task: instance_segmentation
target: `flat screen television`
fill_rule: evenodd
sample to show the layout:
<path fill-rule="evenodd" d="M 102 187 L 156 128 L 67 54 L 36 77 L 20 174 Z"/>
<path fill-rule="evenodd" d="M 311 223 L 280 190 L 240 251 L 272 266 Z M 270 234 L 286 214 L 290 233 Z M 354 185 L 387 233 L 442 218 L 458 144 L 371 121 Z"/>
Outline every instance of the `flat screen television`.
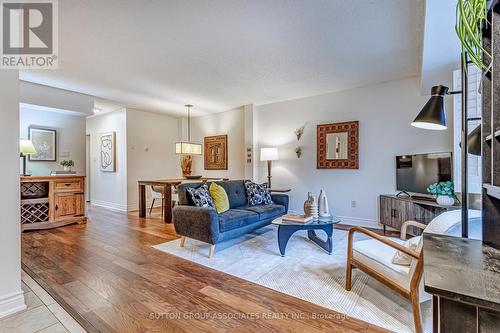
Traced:
<path fill-rule="evenodd" d="M 428 186 L 436 182 L 448 181 L 452 180 L 452 152 L 445 152 L 443 153 L 434 153 L 396 156 L 396 184 L 397 190 L 409 193 L 414 193 L 427 194 L 426 190 Z"/>

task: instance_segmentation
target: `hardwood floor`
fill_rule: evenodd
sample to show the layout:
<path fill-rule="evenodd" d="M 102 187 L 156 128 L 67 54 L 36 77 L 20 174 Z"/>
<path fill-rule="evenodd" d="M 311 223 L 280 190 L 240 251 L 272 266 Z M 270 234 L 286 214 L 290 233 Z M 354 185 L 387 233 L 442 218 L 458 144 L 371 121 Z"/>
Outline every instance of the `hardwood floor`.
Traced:
<path fill-rule="evenodd" d="M 92 207 L 89 211 L 88 225 L 73 225 L 50 230 L 26 232 L 22 234 L 22 261 L 28 273 L 39 283 L 83 326 L 90 332 L 272 332 L 280 331 L 293 332 L 387 332 L 380 328 L 321 307 L 156 250 L 150 246 L 177 238 L 172 225 L 164 225 L 158 212 L 153 213 L 153 218 L 140 219 L 137 212 L 128 214 Z"/>

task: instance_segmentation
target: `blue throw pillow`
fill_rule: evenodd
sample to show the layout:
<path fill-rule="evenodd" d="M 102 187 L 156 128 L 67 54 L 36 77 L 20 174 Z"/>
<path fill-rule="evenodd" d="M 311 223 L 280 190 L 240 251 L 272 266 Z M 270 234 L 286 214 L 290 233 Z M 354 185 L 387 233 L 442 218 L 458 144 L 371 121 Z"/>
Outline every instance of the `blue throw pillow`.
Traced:
<path fill-rule="evenodd" d="M 204 184 L 197 188 L 187 188 L 188 193 L 190 194 L 191 198 L 196 206 L 199 207 L 215 207 L 215 205 L 209 192 L 207 184 Z"/>
<path fill-rule="evenodd" d="M 245 184 L 247 199 L 247 203 L 252 206 L 257 205 L 263 205 L 274 204 L 271 198 L 269 191 L 267 187 L 267 182 L 260 185 L 247 180 L 246 179 Z"/>

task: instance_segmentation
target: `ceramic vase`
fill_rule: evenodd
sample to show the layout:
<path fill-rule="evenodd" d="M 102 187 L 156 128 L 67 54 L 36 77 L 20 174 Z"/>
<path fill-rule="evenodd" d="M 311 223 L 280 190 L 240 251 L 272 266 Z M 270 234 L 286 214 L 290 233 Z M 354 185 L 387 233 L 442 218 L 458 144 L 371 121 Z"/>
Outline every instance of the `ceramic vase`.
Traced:
<path fill-rule="evenodd" d="M 304 213 L 306 216 L 310 216 L 317 217 L 318 215 L 318 207 L 316 199 L 312 194 L 311 192 L 308 192 L 308 196 L 307 200 L 304 203 Z"/>
<path fill-rule="evenodd" d="M 322 189 L 320 192 L 318 199 L 319 207 L 319 216 L 322 217 L 327 217 L 331 216 L 329 211 L 328 200 L 325 191 Z"/>
<path fill-rule="evenodd" d="M 451 206 L 455 203 L 455 199 L 445 195 L 440 195 L 436 198 L 436 202 L 441 205 L 446 206 Z"/>

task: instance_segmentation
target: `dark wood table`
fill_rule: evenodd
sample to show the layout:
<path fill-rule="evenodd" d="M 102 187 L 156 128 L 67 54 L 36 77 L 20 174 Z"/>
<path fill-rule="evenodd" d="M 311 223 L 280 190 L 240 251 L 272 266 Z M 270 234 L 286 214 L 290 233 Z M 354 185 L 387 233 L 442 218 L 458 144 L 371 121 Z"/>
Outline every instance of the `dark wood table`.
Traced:
<path fill-rule="evenodd" d="M 500 250 L 491 247 L 480 240 L 424 233 L 423 243 L 424 259 L 424 285 L 425 291 L 433 295 L 433 332 L 451 333 L 456 332 L 497 332 L 500 324 Z"/>
<path fill-rule="evenodd" d="M 184 182 L 191 181 L 197 182 L 202 182 L 224 180 L 228 180 L 227 178 L 201 177 L 203 178 L 195 179 L 179 178 L 156 180 L 142 180 L 138 181 L 139 203 L 139 218 L 146 218 L 146 186 L 154 186 L 163 187 L 164 202 L 163 207 L 163 217 L 165 223 L 172 223 L 172 207 L 171 203 L 172 199 L 172 186 L 176 186 Z"/>

